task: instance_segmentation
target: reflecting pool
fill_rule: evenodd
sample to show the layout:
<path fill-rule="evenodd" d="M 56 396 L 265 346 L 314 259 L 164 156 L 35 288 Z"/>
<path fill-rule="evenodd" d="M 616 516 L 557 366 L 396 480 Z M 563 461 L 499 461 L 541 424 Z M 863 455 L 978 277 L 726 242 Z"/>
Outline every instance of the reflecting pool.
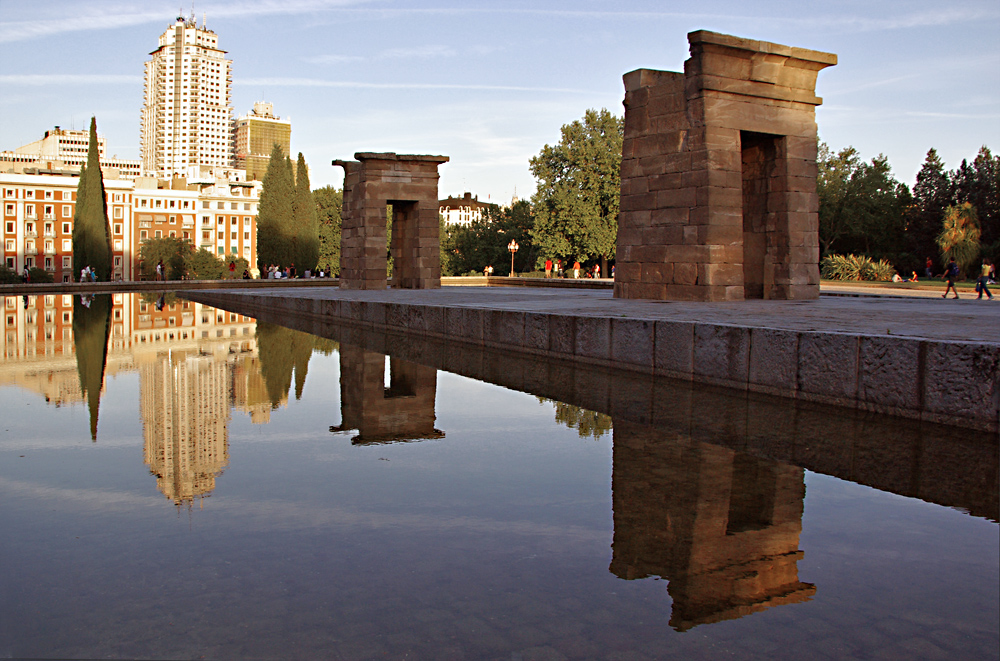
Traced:
<path fill-rule="evenodd" d="M 256 319 L 166 295 L 6 297 L 0 366 L 0 562 L 0 658 L 474 658 L 501 659 L 822 658 L 996 658 L 1000 650 L 1000 550 L 997 441 L 993 436 L 563 363 L 286 319 Z"/>

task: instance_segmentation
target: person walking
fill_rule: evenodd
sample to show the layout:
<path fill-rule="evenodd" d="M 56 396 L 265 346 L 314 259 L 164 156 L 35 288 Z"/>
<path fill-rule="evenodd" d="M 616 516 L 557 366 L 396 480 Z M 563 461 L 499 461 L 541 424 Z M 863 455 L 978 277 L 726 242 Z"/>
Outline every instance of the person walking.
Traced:
<path fill-rule="evenodd" d="M 977 300 L 981 300 L 984 292 L 988 297 L 988 301 L 993 299 L 992 293 L 989 291 L 988 287 L 992 266 L 990 260 L 984 258 L 977 288 L 978 292 Z"/>
<path fill-rule="evenodd" d="M 552 269 L 553 265 L 552 261 L 549 257 L 545 262 L 545 278 L 551 278 L 552 274 Z"/>
<path fill-rule="evenodd" d="M 945 273 L 942 277 L 947 280 L 947 286 L 942 298 L 947 298 L 949 289 L 954 292 L 954 299 L 959 299 L 959 297 L 955 283 L 959 275 L 959 268 L 953 256 L 949 261 L 945 269 Z"/>
<path fill-rule="evenodd" d="M 573 268 L 573 277 L 574 279 L 578 279 L 581 266 L 579 262 L 580 261 L 574 261 Z"/>
<path fill-rule="evenodd" d="M 933 277 L 932 272 L 933 266 L 933 262 L 931 258 L 927 256 L 925 263 L 925 277 L 929 278 Z"/>

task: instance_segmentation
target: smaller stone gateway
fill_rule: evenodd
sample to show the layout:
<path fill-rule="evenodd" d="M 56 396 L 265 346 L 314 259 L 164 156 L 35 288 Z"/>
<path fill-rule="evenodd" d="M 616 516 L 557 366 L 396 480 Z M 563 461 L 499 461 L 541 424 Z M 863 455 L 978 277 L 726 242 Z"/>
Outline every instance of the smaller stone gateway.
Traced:
<path fill-rule="evenodd" d="M 450 161 L 447 156 L 360 152 L 355 154 L 356 161 L 333 160 L 332 164 L 344 168 L 345 174 L 342 222 L 340 287 L 346 289 L 385 289 L 387 285 L 386 218 L 386 205 L 392 205 L 393 214 L 390 252 L 393 258 L 394 272 L 392 286 L 411 289 L 439 288 L 441 281 L 440 256 L 440 231 L 438 201 L 438 165 Z"/>
<path fill-rule="evenodd" d="M 621 197 L 614 297 L 672 300 L 814 299 L 819 295 L 819 258 L 815 107 L 823 101 L 814 94 L 818 71 L 838 62 L 833 54 L 698 30 L 688 35 L 691 55 L 681 73 L 641 69 L 624 74 L 625 107 Z"/>

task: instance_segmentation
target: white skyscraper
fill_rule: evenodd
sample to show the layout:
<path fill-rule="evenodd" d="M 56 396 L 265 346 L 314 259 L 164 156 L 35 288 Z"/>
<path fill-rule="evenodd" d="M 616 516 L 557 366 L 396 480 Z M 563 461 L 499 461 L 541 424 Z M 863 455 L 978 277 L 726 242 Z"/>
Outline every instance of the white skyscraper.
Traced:
<path fill-rule="evenodd" d="M 159 48 L 151 53 L 153 59 L 145 63 L 145 101 L 142 113 L 142 161 L 146 174 L 167 178 L 175 174 L 185 174 L 191 166 L 230 167 L 232 158 L 231 60 L 225 58 L 226 52 L 218 48 L 218 36 L 204 26 L 198 28 L 193 14 L 189 20 L 181 17 L 159 37 Z"/>

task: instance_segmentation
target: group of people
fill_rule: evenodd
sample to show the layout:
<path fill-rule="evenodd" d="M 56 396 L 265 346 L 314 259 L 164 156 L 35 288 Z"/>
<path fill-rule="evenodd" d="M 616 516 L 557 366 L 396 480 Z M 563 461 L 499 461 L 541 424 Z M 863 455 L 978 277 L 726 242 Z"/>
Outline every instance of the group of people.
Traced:
<path fill-rule="evenodd" d="M 991 284 L 995 284 L 996 266 L 988 259 L 984 258 L 979 273 L 976 285 L 977 299 L 980 301 L 985 293 L 989 300 L 993 300 L 993 296 L 988 287 Z M 960 268 L 954 258 L 951 258 L 946 267 L 942 279 L 946 280 L 946 290 L 941 298 L 947 298 L 950 290 L 953 294 L 954 300 L 959 298 L 956 283 L 960 275 Z"/>
<path fill-rule="evenodd" d="M 97 282 L 97 275 L 95 271 L 88 265 L 81 269 L 79 282 Z"/>
<path fill-rule="evenodd" d="M 595 263 L 592 268 L 584 269 L 578 261 L 574 261 L 571 269 L 572 273 L 572 278 L 577 279 L 581 277 L 581 273 L 583 278 L 601 278 L 601 270 L 600 263 Z M 545 277 L 550 278 L 554 277 L 561 278 L 565 277 L 564 268 L 562 260 L 557 258 L 554 263 L 550 258 L 545 260 Z M 610 277 L 614 278 L 614 267 L 612 265 Z"/>
<path fill-rule="evenodd" d="M 324 278 L 330 277 L 329 271 L 322 267 L 315 273 L 308 269 L 300 276 L 298 275 L 294 264 L 283 268 L 274 264 L 267 266 L 262 277 L 269 279 L 281 279 L 302 277 L 307 278 L 317 277 Z M 244 279 L 251 277 L 246 270 L 244 273 Z"/>

